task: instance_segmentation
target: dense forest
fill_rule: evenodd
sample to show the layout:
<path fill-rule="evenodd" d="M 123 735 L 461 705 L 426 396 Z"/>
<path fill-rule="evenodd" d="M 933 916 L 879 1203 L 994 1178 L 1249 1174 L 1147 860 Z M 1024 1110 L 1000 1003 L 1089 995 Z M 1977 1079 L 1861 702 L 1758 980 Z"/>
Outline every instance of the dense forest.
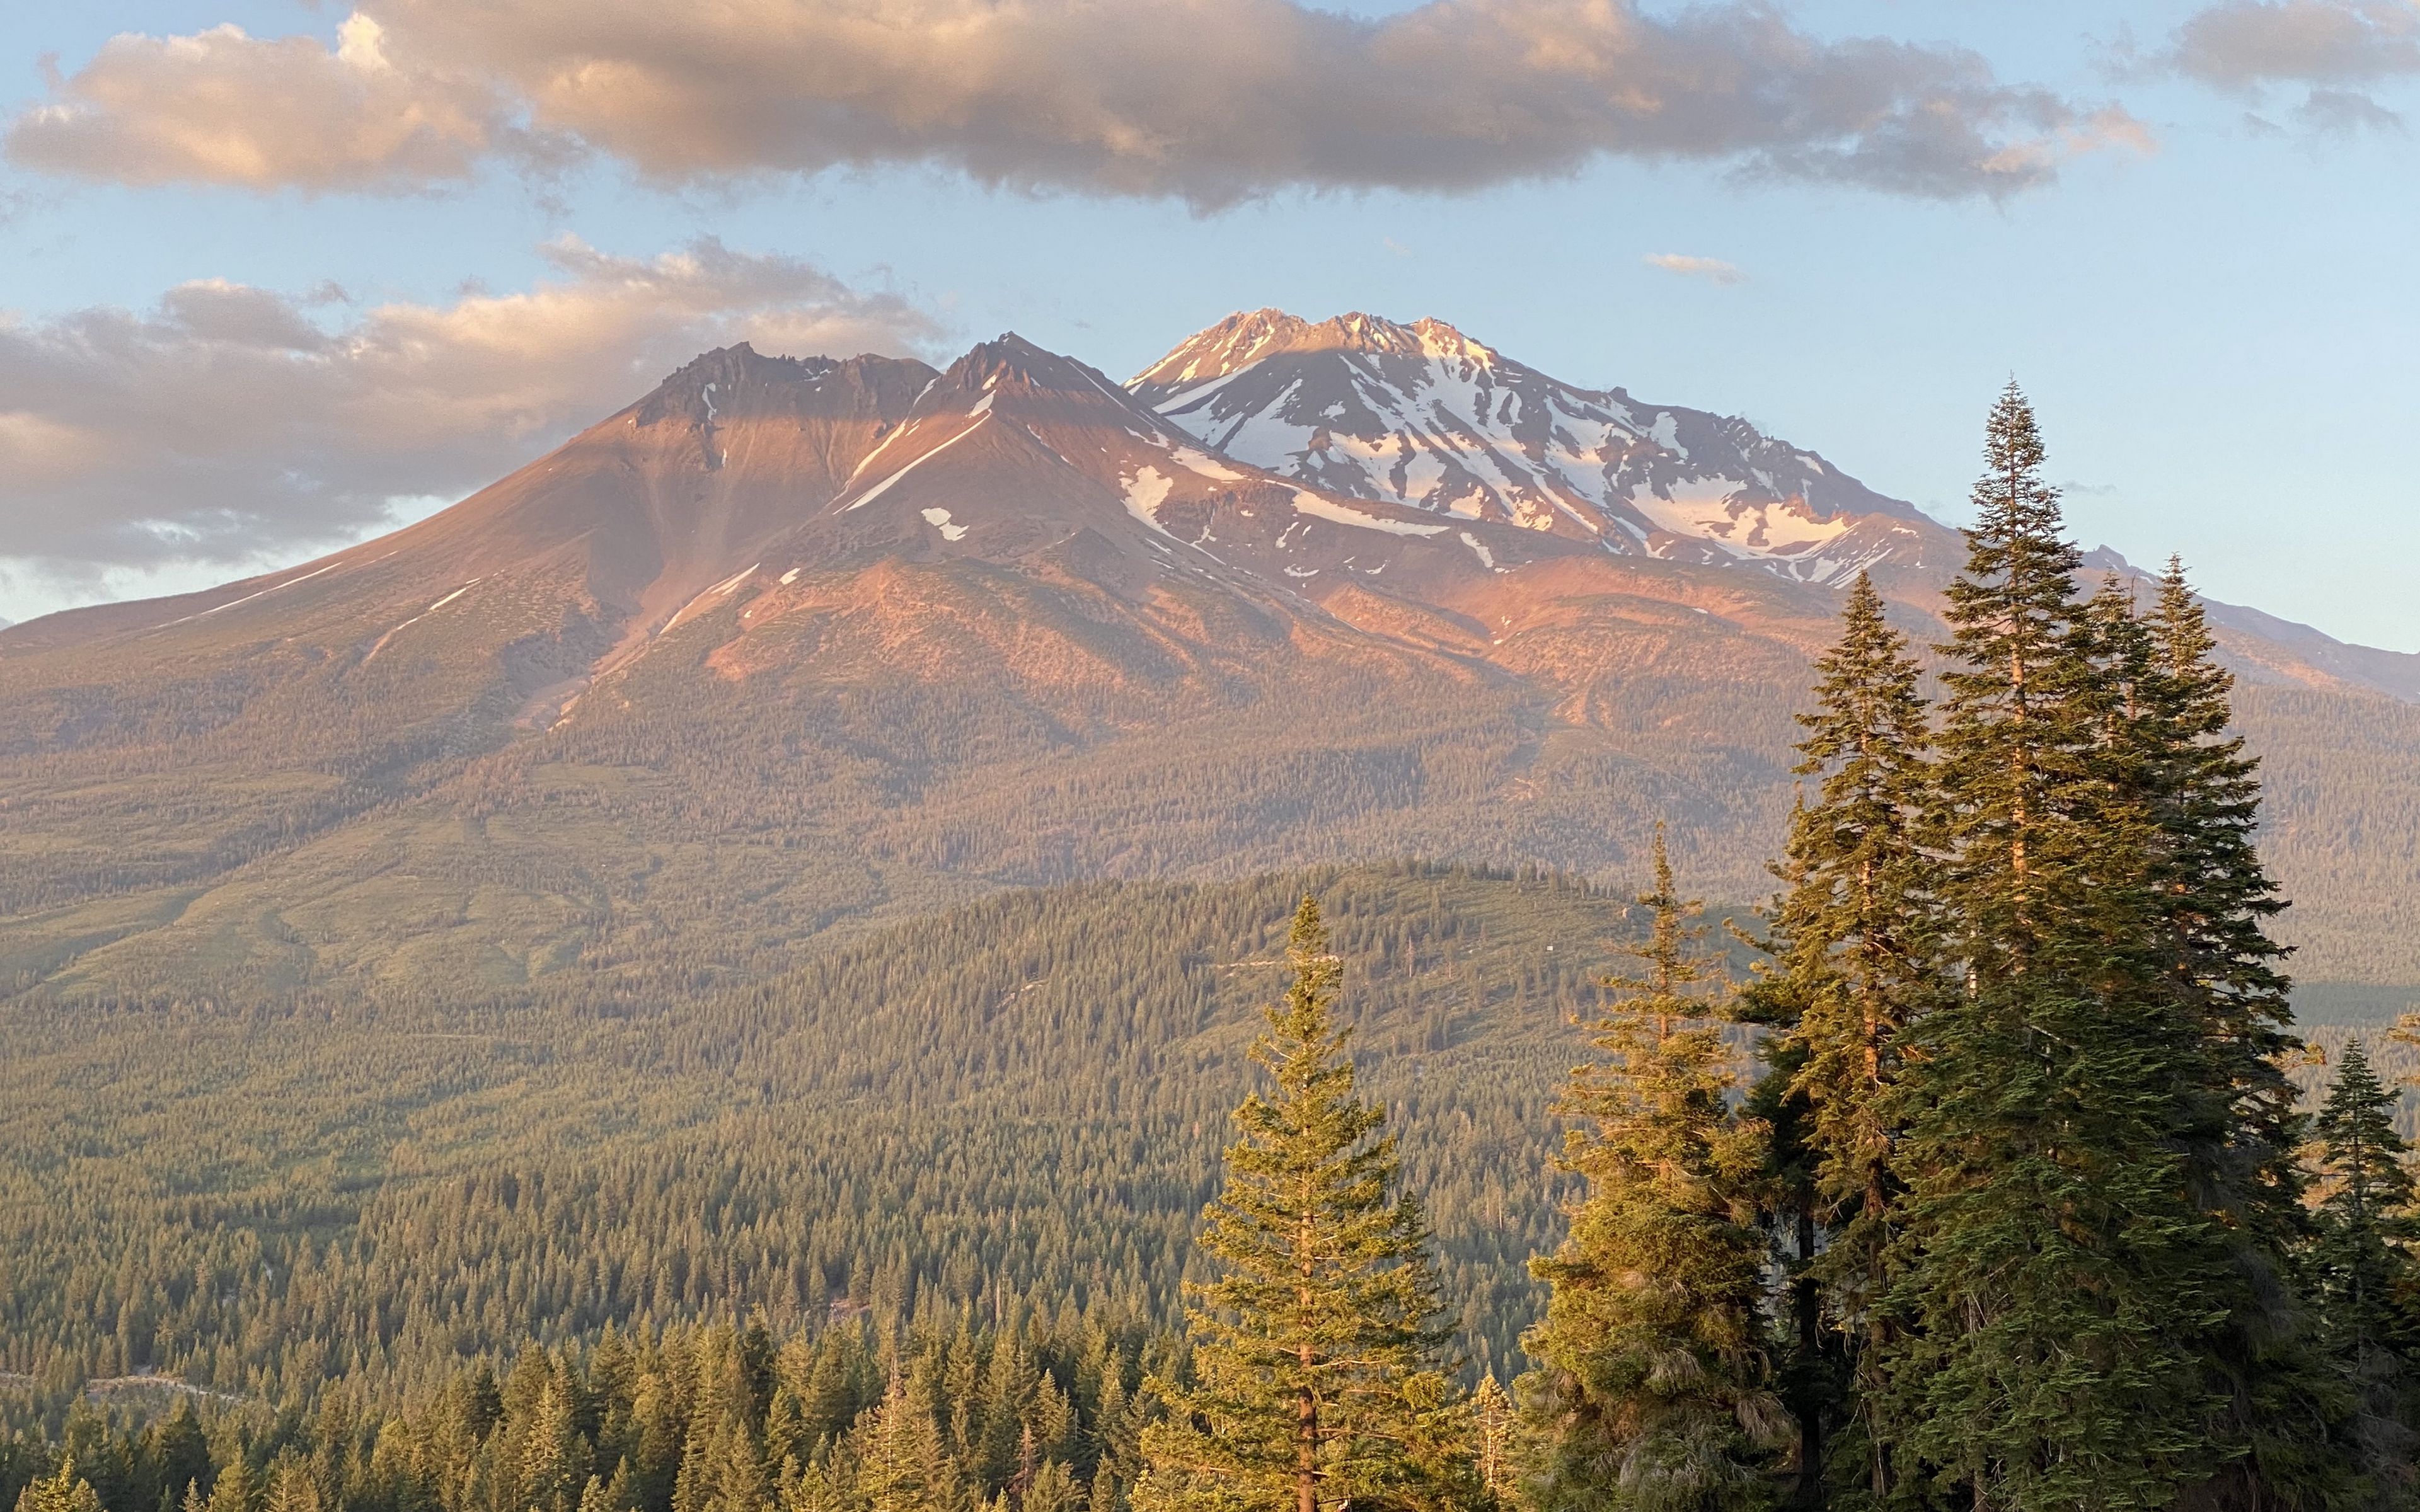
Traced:
<path fill-rule="evenodd" d="M 1209 1192 L 1254 1010 L 1283 979 L 1277 947 L 1294 901 L 1311 889 L 1327 901 L 1374 1089 L 1401 1112 L 1408 1159 L 1435 1214 L 1456 1296 L 1466 1298 L 1475 1358 L 1507 1371 L 1530 1306 L 1526 1257 L 1559 1233 L 1542 1126 L 1613 945 L 1636 927 L 1625 903 L 1568 878 L 1403 864 L 1200 887 L 1104 884 L 997 897 L 848 941 L 763 984 L 684 995 L 668 983 L 503 1009 L 332 996 L 249 1013 L 203 1005 L 19 1004 L 0 1018 L 9 1092 L 0 1110 L 0 1369 L 39 1381 L 46 1402 L 82 1381 L 160 1370 L 210 1390 L 276 1403 L 341 1375 L 387 1400 L 440 1385 L 461 1360 L 626 1328 L 756 1314 L 791 1328 L 853 1304 L 891 1320 L 1030 1297 L 1168 1322 L 1194 1215 Z"/>
<path fill-rule="evenodd" d="M 2420 1494 L 2420 1229 L 2399 1089 L 2420 1021 L 2297 1031 L 2260 835 L 2261 773 L 2234 730 L 2232 686 L 2179 569 L 2151 601 L 2081 581 L 2028 409 L 2012 388 L 1993 413 L 1970 561 L 1930 662 L 1861 582 L 1801 720 L 1804 781 L 1763 909 L 1725 918 L 1687 897 L 1658 834 L 1642 892 L 1626 901 L 1560 874 L 1393 863 L 1200 886 L 1102 884 L 1005 895 L 835 941 L 758 982 L 714 958 L 496 1001 L 300 983 L 276 1002 L 25 994 L 0 1019 L 11 1098 L 0 1113 L 0 1497 L 25 1512 L 1449 1512 L 1771 1508 L 2394 1508 Z"/>

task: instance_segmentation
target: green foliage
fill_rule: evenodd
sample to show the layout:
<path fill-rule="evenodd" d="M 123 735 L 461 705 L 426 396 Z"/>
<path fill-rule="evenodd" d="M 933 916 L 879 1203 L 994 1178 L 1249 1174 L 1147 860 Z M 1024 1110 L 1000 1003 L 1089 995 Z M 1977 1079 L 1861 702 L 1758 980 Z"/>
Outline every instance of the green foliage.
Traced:
<path fill-rule="evenodd" d="M 1138 1512 L 1229 1512 L 1291 1506 L 1301 1512 L 1357 1506 L 1436 1509 L 1472 1505 L 1480 1491 L 1466 1411 L 1448 1387 L 1439 1294 L 1419 1202 L 1399 1193 L 1400 1162 L 1382 1110 L 1358 1097 L 1346 1029 L 1334 1017 L 1342 974 L 1315 900 L 1306 894 L 1294 918 L 1285 953 L 1294 979 L 1250 1054 L 1275 1083 L 1269 1097 L 1252 1093 L 1233 1115 L 1240 1137 L 1226 1149 L 1227 1185 L 1206 1211 L 1199 1244 L 1218 1264 L 1187 1308 L 1193 1382 L 1156 1384 L 1170 1415 L 1146 1429 L 1140 1444 L 1147 1470 L 1134 1495 Z"/>
<path fill-rule="evenodd" d="M 1770 918 L 1774 967 L 1745 995 L 1751 1016 L 1778 1029 L 1753 1104 L 1774 1128 L 1775 1200 L 1792 1249 L 1791 1335 L 1783 1388 L 1800 1426 L 1798 1502 L 1819 1501 L 1829 1459 L 1833 1477 L 1879 1498 L 1889 1492 L 1889 1470 L 1869 1409 L 1884 1397 L 1879 1361 L 1889 1334 L 1881 1303 L 1889 1279 L 1885 1261 L 1899 1183 L 1891 1166 L 1898 1132 L 1889 1097 L 1899 1079 L 1901 1033 L 1937 991 L 1928 858 L 1920 831 L 1929 788 L 1927 712 L 1918 668 L 1862 575 L 1849 596 L 1838 641 L 1819 660 L 1815 712 L 1802 717 L 1801 774 L 1822 778 L 1817 796 L 1794 811 L 1785 862 L 1776 870 L 1787 886 Z"/>
<path fill-rule="evenodd" d="M 101 1504 L 93 1488 L 77 1474 L 73 1458 L 62 1459 L 55 1474 L 47 1478 L 35 1480 L 24 1488 L 16 1504 L 19 1512 L 102 1512 Z"/>
<path fill-rule="evenodd" d="M 998 897 L 808 951 L 756 986 L 664 980 L 489 1010 L 399 995 L 371 1005 L 336 992 L 287 1011 L 23 1002 L 0 1010 L 0 1422 L 56 1432 L 82 1383 L 163 1371 L 196 1389 L 275 1403 L 349 1382 L 381 1402 L 438 1387 L 464 1358 L 754 1309 L 783 1328 L 812 1325 L 835 1306 L 900 1320 L 1031 1299 L 1171 1321 L 1257 1007 L 1280 991 L 1285 921 L 1307 886 L 1319 891 L 1348 971 L 1360 1078 L 1401 1119 L 1404 1168 L 1438 1237 L 1438 1272 L 1473 1372 L 1518 1370 L 1517 1338 L 1536 1306 L 1526 1261 L 1561 1237 L 1543 1127 L 1569 1059 L 1566 1021 L 1591 1009 L 1621 910 L 1570 880 L 1404 864 L 1205 887 L 1103 884 Z"/>
<path fill-rule="evenodd" d="M 1112 1512 L 1138 1470 L 1131 1443 L 1149 1405 L 1136 1391 L 1149 1359 L 1173 1341 L 1070 1312 L 979 1327 L 966 1311 L 955 1321 L 890 1335 L 859 1322 L 780 1336 L 760 1326 L 713 1325 L 644 1335 L 609 1331 L 582 1351 L 524 1349 L 501 1382 L 485 1365 L 458 1370 L 415 1401 L 371 1414 L 339 1392 L 310 1412 L 235 1408 L 217 1418 L 196 1468 L 181 1446 L 151 1430 L 116 1429 L 87 1412 L 70 1435 L 95 1461 L 70 1453 L 25 1487 L 23 1512 L 159 1512 L 178 1505 L 216 1512 L 953 1512 L 1002 1505 L 1017 1512 Z M 94 1462 L 109 1465 L 107 1495 L 84 1477 Z"/>
<path fill-rule="evenodd" d="M 2178 562 L 2172 560 L 2148 617 L 2112 581 L 2088 609 L 2106 694 L 2099 764 L 2106 781 L 2138 795 L 2148 820 L 2144 856 L 2159 975 L 2146 985 L 2169 999 L 2189 1060 L 2172 1089 L 2171 1140 L 2182 1149 L 2188 1195 L 2215 1228 L 2227 1263 L 2216 1275 L 2219 1321 L 2203 1344 L 2206 1374 L 2225 1400 L 2224 1419 L 2211 1430 L 2221 1467 L 2204 1492 L 2240 1504 L 2332 1505 L 2353 1492 L 2327 1427 L 2346 1411 L 2292 1272 L 2309 1237 L 2299 1149 L 2304 1121 L 2285 1063 L 2300 1052 L 2281 964 L 2287 952 L 2268 933 L 2284 907 L 2256 843 L 2260 794 L 2257 767 L 2231 729 L 2232 683 Z"/>
<path fill-rule="evenodd" d="M 1523 1381 L 1526 1409 L 1544 1447 L 1531 1498 L 1545 1512 L 1603 1506 L 1627 1512 L 1707 1512 L 1764 1504 L 1789 1423 L 1774 1396 L 1762 1310 L 1764 1240 L 1756 1224 L 1767 1131 L 1729 1105 L 1733 1063 L 1715 1017 L 1717 967 L 1698 953 L 1697 905 L 1681 900 L 1659 845 L 1652 890 L 1639 899 L 1653 919 L 1648 941 L 1632 949 L 1646 975 L 1609 983 L 1626 993 L 1603 1011 L 1591 1039 L 1607 1059 L 1575 1069 L 1559 1110 L 1581 1123 L 1567 1134 L 1564 1163 L 1587 1182 L 1565 1243 L 1532 1267 L 1553 1288 L 1544 1319 L 1524 1341 L 1540 1366 Z"/>
<path fill-rule="evenodd" d="M 2396 1096 L 2379 1081 L 2360 1038 L 2345 1044 L 2331 1090 L 2312 1127 L 2318 1143 L 2313 1169 L 2319 1183 L 2316 1233 L 2307 1264 L 2323 1339 L 2356 1396 L 2350 1439 L 2383 1504 L 2402 1504 L 2413 1488 L 2415 1365 L 2420 1360 L 2420 1276 L 2414 1270 L 2414 1245 L 2420 1241 L 2408 1145 L 2393 1128 Z"/>
<path fill-rule="evenodd" d="M 2158 828 L 2141 789 L 2108 761 L 2107 727 L 2123 717 L 2121 686 L 2096 658 L 2102 642 L 2072 580 L 2078 555 L 2065 540 L 2030 409 L 2012 386 L 1993 411 L 1968 568 L 1950 594 L 1947 699 L 1940 738 L 1939 831 L 1947 849 L 1940 884 L 1953 994 L 1912 1027 L 1905 1084 L 1910 1108 L 1896 1164 L 1908 1188 L 1892 1257 L 1900 1334 L 1889 1345 L 1898 1471 L 1999 1508 L 2160 1504 L 2242 1449 L 2210 1428 L 2222 1405 L 2208 1369 L 2207 1337 L 2226 1317 L 2229 1264 L 2219 1225 L 2191 1199 L 2176 1133 L 2207 1069 L 2197 1019 L 2166 990 L 2152 867 Z"/>

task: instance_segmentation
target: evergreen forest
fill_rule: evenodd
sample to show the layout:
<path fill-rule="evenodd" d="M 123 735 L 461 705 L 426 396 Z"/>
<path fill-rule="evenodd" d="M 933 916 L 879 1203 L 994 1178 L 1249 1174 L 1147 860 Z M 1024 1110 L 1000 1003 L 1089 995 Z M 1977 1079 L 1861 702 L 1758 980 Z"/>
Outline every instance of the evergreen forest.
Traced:
<path fill-rule="evenodd" d="M 1915 642 L 1861 579 L 1799 717 L 1802 786 L 1760 908 L 1708 908 L 1656 836 L 1647 873 L 1619 893 L 1560 873 L 1394 860 L 1214 884 L 1098 883 L 1001 894 L 832 939 L 758 981 L 675 968 L 504 1002 L 303 983 L 271 1000 L 21 996 L 0 1019 L 0 1506 L 43 1512 L 1719 1512 L 1734 1509 L 2358 1509 L 2420 1506 L 2420 1219 L 2402 1099 L 2420 1021 L 2303 1034 L 2258 836 L 2262 775 L 2237 734 L 2232 685 L 2180 566 L 2149 594 L 2091 579 L 2065 530 L 2032 410 L 2012 384 L 1991 413 L 1969 548 L 1937 645 Z"/>

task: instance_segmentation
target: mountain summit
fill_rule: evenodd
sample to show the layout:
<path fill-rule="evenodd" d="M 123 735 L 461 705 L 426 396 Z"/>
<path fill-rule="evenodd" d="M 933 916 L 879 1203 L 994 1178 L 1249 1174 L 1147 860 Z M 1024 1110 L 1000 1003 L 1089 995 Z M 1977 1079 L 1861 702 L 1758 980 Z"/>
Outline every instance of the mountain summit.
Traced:
<path fill-rule="evenodd" d="M 1237 458 L 1333 491 L 1598 543 L 1614 551 L 1707 563 L 1751 563 L 1798 580 L 1837 584 L 1863 570 L 1947 564 L 1956 538 L 1907 504 L 1880 495 L 1815 455 L 1763 435 L 1745 420 L 1638 401 L 1622 389 L 1587 390 L 1552 378 L 1433 318 L 1405 325 L 1359 312 L 1315 323 L 1268 309 L 1234 316 L 1195 335 L 1131 380 L 1133 393 L 1203 441 Z"/>

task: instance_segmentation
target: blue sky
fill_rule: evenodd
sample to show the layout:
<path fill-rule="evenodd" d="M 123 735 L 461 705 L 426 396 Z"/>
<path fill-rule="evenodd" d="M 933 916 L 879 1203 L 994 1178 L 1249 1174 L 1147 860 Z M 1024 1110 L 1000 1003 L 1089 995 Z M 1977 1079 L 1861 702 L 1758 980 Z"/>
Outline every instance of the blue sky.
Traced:
<path fill-rule="evenodd" d="M 2402 123 L 2420 104 L 2404 0 L 2014 6 L 1873 3 L 1793 5 L 1773 14 L 1806 46 L 1847 48 L 1869 37 L 1918 45 L 2073 107 L 2064 125 L 1997 129 L 2053 144 L 2055 171 L 2003 193 L 1915 193 L 1861 171 L 1822 177 L 1775 170 L 1766 145 L 1662 153 L 1582 149 L 1538 178 L 1518 163 L 1458 190 L 1291 182 L 1251 183 L 1240 204 L 1191 204 L 1103 168 L 1006 170 L 1007 187 L 981 147 L 915 139 L 817 172 L 783 160 L 667 176 L 643 143 L 532 154 L 483 147 L 464 168 L 349 184 L 304 162 L 255 180 L 141 161 L 146 146 L 56 148 L 21 129 L 0 171 L 1 305 L 0 447 L 30 434 L 16 481 L 0 475 L 0 617 L 204 582 L 308 555 L 442 502 L 639 392 L 690 342 L 762 328 L 785 341 L 859 341 L 937 356 L 1009 328 L 1122 376 L 1234 308 L 1433 316 L 1564 379 L 1741 415 L 1947 518 L 1962 518 L 1985 406 L 2012 373 L 2037 400 L 2077 535 L 2147 562 L 2183 552 L 2204 589 L 2367 643 L 2420 651 L 2420 610 L 2405 583 L 2420 537 L 2406 454 L 2420 409 L 2415 147 Z M 189 38 L 223 24 L 333 50 L 350 11 L 282 0 L 158 0 L 0 10 L 0 108 L 14 122 L 47 103 L 101 111 L 103 46 L 117 33 Z M 285 319 L 388 355 L 345 368 L 346 398 L 321 414 L 288 368 L 333 360 L 286 336 L 276 381 L 255 391 L 232 348 L 193 346 L 240 313 L 253 325 Z M 2261 24 L 2350 16 L 2374 54 L 2296 62 L 2280 40 L 2245 63 L 2180 64 L 2180 30 L 2213 9 Z M 225 408 L 204 463 L 187 449 L 132 467 L 109 418 L 205 390 Z M 444 410 L 388 393 L 416 340 L 468 344 L 445 358 L 493 378 L 493 403 Z M 443 33 L 448 0 L 397 0 L 378 14 L 394 57 Z M 1744 276 L 1724 284 L 1651 266 L 1658 254 L 1723 260 Z M 731 265 L 662 262 L 710 237 Z M 2077 122 L 2115 103 L 2130 124 L 2095 135 Z M 47 410 L 53 390 L 87 394 L 89 410 Z M 541 319 L 521 297 L 551 288 L 562 306 Z M 255 509 L 242 490 L 268 486 L 283 501 Z M 482 432 L 476 446 L 440 434 L 451 423 Z M 750 0 L 813 12 L 819 0 Z"/>

